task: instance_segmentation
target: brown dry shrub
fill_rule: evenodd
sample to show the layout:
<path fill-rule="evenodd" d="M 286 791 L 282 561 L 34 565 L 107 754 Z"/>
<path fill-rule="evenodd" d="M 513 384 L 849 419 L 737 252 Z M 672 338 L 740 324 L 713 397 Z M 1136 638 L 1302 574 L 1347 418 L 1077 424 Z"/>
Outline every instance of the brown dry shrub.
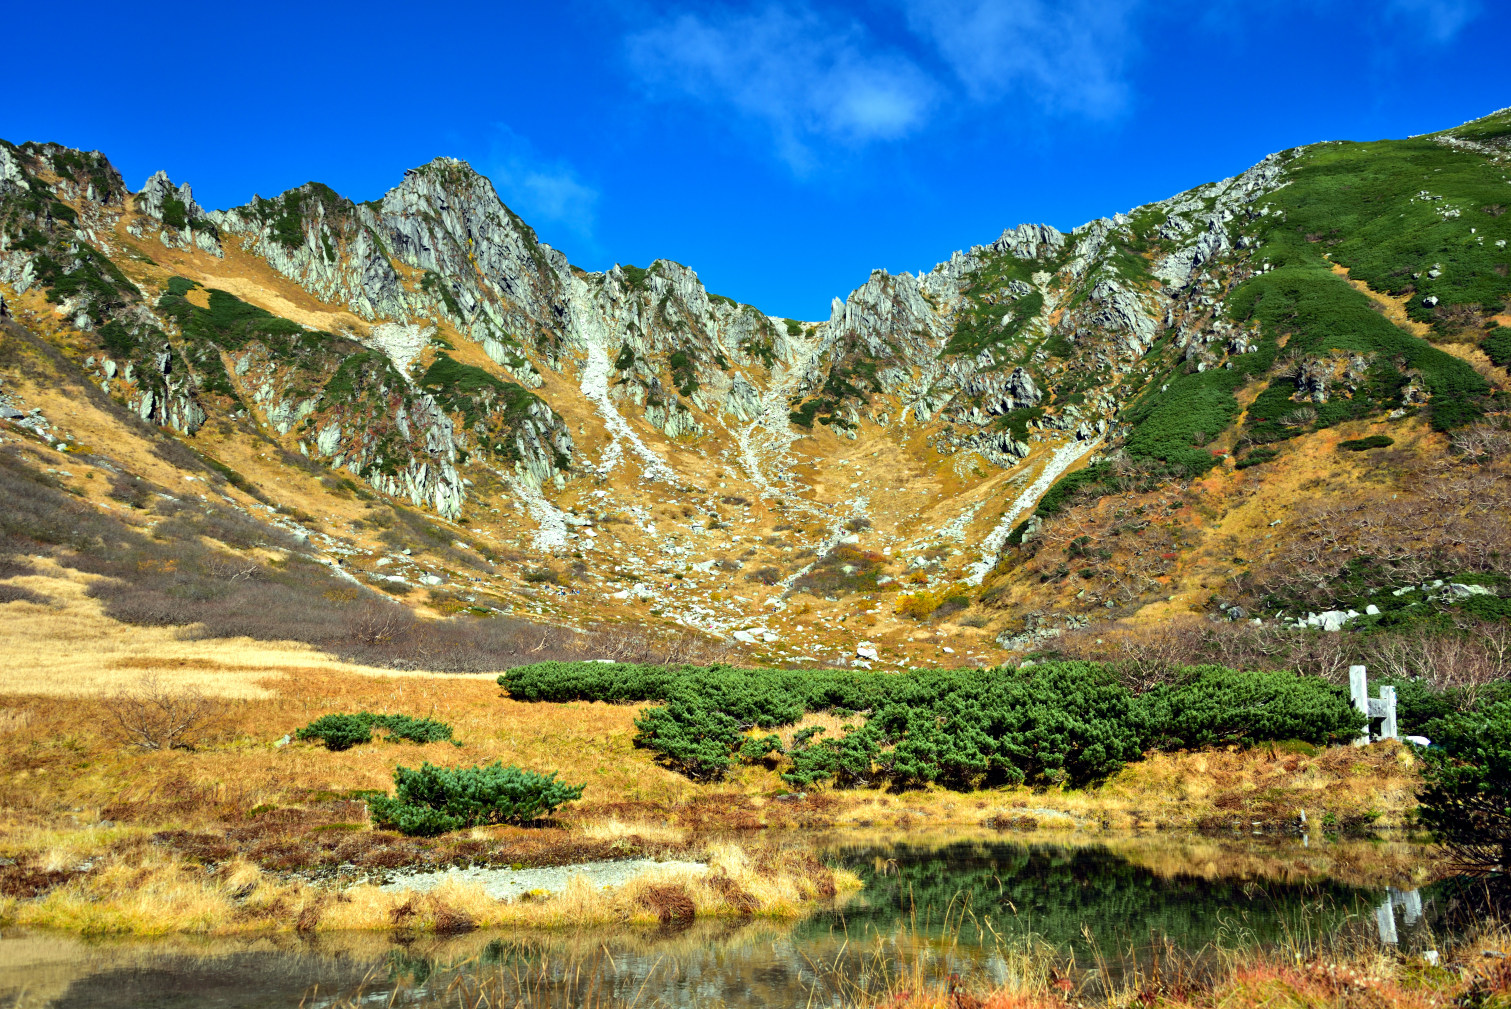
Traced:
<path fill-rule="evenodd" d="M 766 846 L 751 851 L 751 861 L 755 872 L 759 875 L 776 875 L 784 872 L 791 875 L 808 879 L 821 897 L 833 897 L 838 891 L 832 868 L 810 852 L 802 849 Z"/>
<path fill-rule="evenodd" d="M 1474 708 L 1482 689 L 1511 676 L 1511 629 L 1505 623 L 1467 622 L 1457 631 L 1423 627 L 1404 632 L 1389 632 L 1372 635 L 1362 642 L 1358 657 L 1375 675 L 1401 679 L 1420 678 L 1435 691 L 1458 690 L 1465 710 Z"/>
<path fill-rule="evenodd" d="M 647 886 L 637 897 L 639 903 L 655 913 L 662 925 L 674 921 L 689 921 L 694 918 L 696 909 L 691 897 L 680 882 Z"/>
<path fill-rule="evenodd" d="M 443 935 L 452 935 L 470 932 L 477 928 L 474 918 L 466 912 L 435 899 L 432 917 L 435 933 Z"/>
<path fill-rule="evenodd" d="M 765 566 L 747 574 L 745 580 L 749 582 L 770 586 L 777 584 L 781 578 L 781 573 L 778 568 L 771 566 Z"/>
<path fill-rule="evenodd" d="M 171 848 L 188 859 L 203 863 L 216 863 L 229 858 L 236 852 L 236 848 L 224 836 L 181 830 L 155 832 L 151 837 L 152 843 Z"/>
<path fill-rule="evenodd" d="M 299 933 L 309 933 L 314 931 L 318 925 L 322 915 L 323 909 L 319 901 L 305 905 L 296 917 L 294 925 L 295 931 Z"/>
<path fill-rule="evenodd" d="M 20 601 L 40 605 L 47 605 L 50 601 L 48 597 L 39 595 L 19 586 L 0 584 L 0 604 Z"/>
<path fill-rule="evenodd" d="M 1038 820 L 1032 816 L 1024 814 L 1013 814 L 997 813 L 985 817 L 982 822 L 983 826 L 993 830 L 1006 831 L 1032 831 L 1038 828 Z"/>
<path fill-rule="evenodd" d="M 0 867 L 0 896 L 22 899 L 31 899 L 82 874 L 76 870 L 50 870 L 22 864 L 15 864 Z"/>
<path fill-rule="evenodd" d="M 404 927 L 420 912 L 415 903 L 415 899 L 412 895 L 402 904 L 391 909 L 389 913 L 390 923 L 397 927 Z"/>
<path fill-rule="evenodd" d="M 752 914 L 760 909 L 759 901 L 722 870 L 710 875 L 703 881 L 710 889 L 721 896 L 727 905 L 740 914 Z"/>
<path fill-rule="evenodd" d="M 1481 422 L 1456 431 L 1451 438 L 1452 449 L 1467 462 L 1479 464 L 1511 459 L 1511 431 L 1493 423 Z"/>
<path fill-rule="evenodd" d="M 627 663 L 674 665 L 683 664 L 710 665 L 728 661 L 734 652 L 728 643 L 698 634 L 675 630 L 650 630 L 634 625 L 605 625 L 591 629 L 582 637 L 582 653 L 597 658 L 605 658 Z"/>
<path fill-rule="evenodd" d="M 1241 591 L 1255 600 L 1272 594 L 1294 598 L 1309 606 L 1324 608 L 1331 604 L 1338 573 L 1350 560 L 1369 560 L 1373 581 L 1382 587 L 1421 582 L 1441 571 L 1511 574 L 1511 461 L 1503 458 L 1478 461 L 1499 450 L 1500 440 L 1492 430 L 1466 435 L 1460 460 L 1432 460 L 1401 473 L 1390 488 L 1358 492 L 1346 498 L 1331 496 L 1299 503 L 1271 555 L 1238 581 Z"/>
<path fill-rule="evenodd" d="M 1434 310 L 1434 321 L 1435 337 L 1439 340 L 1446 340 L 1450 342 L 1473 342 L 1475 333 L 1482 327 L 1481 307 L 1478 303 L 1452 305 L 1440 304 Z"/>

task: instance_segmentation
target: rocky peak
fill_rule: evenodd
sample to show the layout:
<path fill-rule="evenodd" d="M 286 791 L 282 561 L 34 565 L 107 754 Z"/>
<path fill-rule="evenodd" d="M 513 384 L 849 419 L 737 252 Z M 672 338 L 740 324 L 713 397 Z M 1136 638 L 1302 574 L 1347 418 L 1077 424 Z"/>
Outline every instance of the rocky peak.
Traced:
<path fill-rule="evenodd" d="M 157 221 L 161 226 L 160 237 L 164 245 L 182 248 L 197 247 L 216 256 L 222 255 L 217 227 L 194 199 L 190 185 L 185 183 L 175 187 L 164 170 L 159 170 L 147 180 L 142 190 L 135 194 L 134 207 L 137 213 Z"/>
<path fill-rule="evenodd" d="M 991 251 L 1005 253 L 1020 259 L 1038 259 L 1053 258 L 1063 249 L 1067 237 L 1055 227 L 1045 224 L 1019 224 L 1016 228 L 1005 229 L 1000 237 L 987 247 Z"/>
<path fill-rule="evenodd" d="M 183 227 L 191 220 L 204 216 L 204 212 L 194 199 L 191 186 L 187 183 L 175 187 L 165 171 L 159 170 L 150 177 L 140 191 L 135 194 L 137 210 L 160 221 L 165 220 L 165 216 L 185 220 L 185 224 L 175 226 Z"/>

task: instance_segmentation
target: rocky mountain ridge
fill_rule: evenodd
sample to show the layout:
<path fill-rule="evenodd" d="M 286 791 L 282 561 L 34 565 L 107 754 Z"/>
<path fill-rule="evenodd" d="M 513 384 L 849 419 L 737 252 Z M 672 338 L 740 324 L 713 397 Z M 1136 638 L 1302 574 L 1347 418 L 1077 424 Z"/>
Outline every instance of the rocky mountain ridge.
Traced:
<path fill-rule="evenodd" d="M 593 273 L 575 268 L 502 203 L 490 183 L 462 162 L 442 157 L 411 171 L 381 199 L 358 205 L 316 182 L 232 209 L 205 212 L 189 187 L 158 173 L 133 194 L 103 155 L 43 144 L 0 144 L 0 281 L 12 302 L 40 296 L 78 335 L 79 365 L 140 418 L 193 439 L 211 418 L 241 418 L 290 450 L 451 521 L 511 508 L 531 525 L 530 548 L 543 558 L 579 553 L 587 538 L 574 514 L 594 494 L 647 516 L 668 494 L 704 499 L 717 527 L 721 500 L 756 502 L 806 535 L 807 564 L 777 564 L 773 583 L 790 596 L 846 551 L 869 553 L 840 583 L 902 551 L 925 589 L 988 585 L 1004 575 L 1005 558 L 1064 509 L 1135 485 L 1147 490 L 1264 464 L 1288 441 L 1344 423 L 1414 419 L 1446 433 L 1502 412 L 1493 332 L 1508 295 L 1498 202 L 1510 115 L 1502 112 L 1437 136 L 1371 144 L 1320 144 L 1273 154 L 1237 176 L 1063 232 L 1047 225 L 1019 225 L 920 274 L 875 272 L 819 321 L 784 320 L 707 291 L 690 268 L 665 260 Z M 915 476 L 936 489 L 910 509 L 841 479 L 886 452 L 902 452 Z M 1115 592 L 1097 583 L 1081 593 L 1110 604 Z"/>

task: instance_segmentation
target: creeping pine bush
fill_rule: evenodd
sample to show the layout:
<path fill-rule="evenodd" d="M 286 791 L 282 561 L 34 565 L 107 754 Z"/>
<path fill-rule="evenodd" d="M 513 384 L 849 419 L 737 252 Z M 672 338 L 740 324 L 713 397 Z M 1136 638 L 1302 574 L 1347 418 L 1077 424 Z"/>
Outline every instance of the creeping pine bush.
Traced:
<path fill-rule="evenodd" d="M 1160 749 L 1190 749 L 1230 744 L 1249 745 L 1261 741 L 1294 739 L 1320 745 L 1358 735 L 1368 720 L 1347 701 L 1341 690 L 1319 678 L 1286 671 L 1238 671 L 1216 666 L 1191 669 L 1182 681 L 1155 687 L 1138 698 L 1135 716 L 1142 724 L 1147 745 Z"/>
<path fill-rule="evenodd" d="M 828 779 L 842 786 L 910 787 L 934 783 L 962 789 L 1012 783 L 1084 785 L 1109 776 L 1151 746 L 1178 748 L 1287 739 L 1324 743 L 1356 736 L 1362 720 L 1336 687 L 1288 672 L 1243 673 L 1213 666 L 1191 669 L 1182 681 L 1135 698 L 1102 664 L 1062 661 L 1023 668 L 918 670 L 909 673 L 640 666 L 624 664 L 550 663 L 514 668 L 498 679 L 517 700 L 661 701 L 637 716 L 635 745 L 652 751 L 662 763 L 700 782 L 721 779 L 735 763 L 788 758 L 783 778 L 799 787 Z M 784 753 L 777 736 L 751 733 L 796 723 L 807 713 L 823 711 L 862 719 L 829 738 L 818 728 L 800 730 Z"/>
<path fill-rule="evenodd" d="M 1423 773 L 1424 788 L 1419 795 L 1422 822 L 1465 863 L 1487 867 L 1511 865 L 1511 701 L 1502 701 L 1473 712 L 1450 714 L 1431 723 L 1428 731 L 1436 746 L 1421 752 L 1425 765 Z"/>
<path fill-rule="evenodd" d="M 1341 441 L 1337 448 L 1342 451 L 1348 451 L 1359 452 L 1377 448 L 1388 447 L 1394 443 L 1394 439 L 1385 435 L 1373 435 L 1362 438 Z"/>
<path fill-rule="evenodd" d="M 373 798 L 369 806 L 376 825 L 410 835 L 431 836 L 472 826 L 505 823 L 522 823 L 548 816 L 564 803 L 581 798 L 585 785 L 571 786 L 557 780 L 554 773 L 547 775 L 497 763 L 471 768 L 444 768 L 425 763 L 418 770 L 399 766 L 394 773 L 395 795 Z"/>
<path fill-rule="evenodd" d="M 451 725 L 434 720 L 401 715 L 360 712 L 355 714 L 330 714 L 321 717 L 296 732 L 296 738 L 303 740 L 313 739 L 322 741 L 328 750 L 339 751 L 372 741 L 372 731 L 375 727 L 384 729 L 391 739 L 404 739 L 420 744 L 453 740 Z"/>

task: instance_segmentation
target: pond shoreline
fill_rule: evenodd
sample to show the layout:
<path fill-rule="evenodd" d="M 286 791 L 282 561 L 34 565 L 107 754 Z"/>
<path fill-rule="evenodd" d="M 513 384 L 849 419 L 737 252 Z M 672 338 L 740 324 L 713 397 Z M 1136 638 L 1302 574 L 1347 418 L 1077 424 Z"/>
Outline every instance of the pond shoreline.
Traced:
<path fill-rule="evenodd" d="M 1220 991 L 1235 1008 L 1262 1004 L 1244 985 L 1296 985 L 1310 997 L 1287 1004 L 1316 1005 L 1317 971 L 1338 970 L 1348 992 L 1359 978 L 1397 996 L 1459 990 L 1461 976 L 1426 972 L 1425 949 L 1473 969 L 1445 916 L 1454 899 L 1431 879 L 1431 851 L 1397 843 L 1218 842 L 1198 837 L 1027 837 L 945 829 L 898 842 L 875 830 L 788 837 L 794 856 L 837 867 L 834 880 L 854 879 L 831 896 L 816 892 L 793 915 L 724 913 L 705 882 L 724 877 L 756 896 L 758 869 L 749 850 L 709 841 L 709 869 L 693 879 L 686 866 L 659 862 L 657 878 L 630 877 L 620 884 L 621 897 L 680 889 L 694 904 L 692 915 L 662 914 L 635 899 L 602 903 L 601 880 L 581 877 L 553 895 L 474 905 L 486 874 L 525 876 L 533 871 L 498 868 L 428 874 L 433 888 L 388 894 L 386 928 L 345 930 L 337 913 L 305 929 L 251 929 L 132 935 L 7 928 L 0 940 L 0 999 L 43 988 L 68 995 L 59 1002 L 9 999 L 23 1009 L 53 1005 L 145 1005 L 168 989 L 236 1007 L 248 989 L 294 1003 L 314 989 L 338 1009 L 394 998 L 420 1007 L 491 1004 L 580 1004 L 589 994 L 606 1008 L 657 1001 L 684 1005 L 694 992 L 735 1007 L 799 1006 L 848 992 L 846 1005 L 1063 1007 L 1062 980 L 1072 983 L 1073 1001 L 1099 1002 L 1104 989 L 1142 1005 L 1153 990 L 1163 1005 L 1205 1005 Z M 767 867 L 797 878 L 814 862 L 792 861 Z M 477 908 L 523 909 L 524 916 L 490 920 Z M 1473 936 L 1491 949 L 1505 949 L 1494 933 Z M 354 903 L 374 896 L 375 886 L 353 887 Z M 1388 945 L 1380 914 L 1394 918 Z M 421 877 L 395 875 L 395 887 Z M 636 862 L 610 863 L 627 874 Z"/>

